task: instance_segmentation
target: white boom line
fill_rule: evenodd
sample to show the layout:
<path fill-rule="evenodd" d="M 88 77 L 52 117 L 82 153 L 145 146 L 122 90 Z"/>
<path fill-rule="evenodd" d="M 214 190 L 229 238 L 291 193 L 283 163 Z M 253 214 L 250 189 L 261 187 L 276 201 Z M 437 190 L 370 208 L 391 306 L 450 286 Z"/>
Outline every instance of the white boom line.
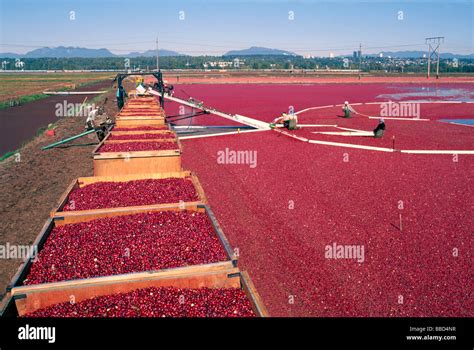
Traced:
<path fill-rule="evenodd" d="M 214 109 L 207 108 L 204 106 L 200 106 L 194 103 L 174 97 L 168 94 L 164 94 L 164 98 L 187 106 L 209 112 L 210 113 L 239 123 L 254 127 L 258 129 L 267 130 L 271 129 L 268 123 L 255 119 L 241 115 L 237 114 L 233 115 L 218 111 Z M 160 97 L 159 93 L 149 88 L 149 92 Z"/>

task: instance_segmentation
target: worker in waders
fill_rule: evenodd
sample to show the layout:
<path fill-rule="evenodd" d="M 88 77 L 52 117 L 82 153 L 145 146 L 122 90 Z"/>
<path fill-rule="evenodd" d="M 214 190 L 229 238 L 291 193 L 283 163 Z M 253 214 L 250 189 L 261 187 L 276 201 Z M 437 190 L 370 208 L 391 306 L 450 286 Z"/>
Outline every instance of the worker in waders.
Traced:
<path fill-rule="evenodd" d="M 385 127 L 384 119 L 380 119 L 378 124 L 376 128 L 373 130 L 375 139 L 376 138 L 380 138 L 384 135 Z"/>
<path fill-rule="evenodd" d="M 98 107 L 91 109 L 88 113 L 88 118 L 87 116 L 85 128 L 86 130 L 90 130 L 95 129 L 95 121 L 96 117 L 103 114 L 105 112 L 104 111 L 103 107 Z"/>
<path fill-rule="evenodd" d="M 351 112 L 352 113 L 356 111 L 350 106 L 348 101 L 345 101 L 345 102 L 342 108 L 344 114 L 344 118 L 352 118 Z"/>
<path fill-rule="evenodd" d="M 123 108 L 125 100 L 126 94 L 126 93 L 122 85 L 120 85 L 118 89 L 116 94 L 117 102 L 118 109 L 120 110 Z"/>
<path fill-rule="evenodd" d="M 103 140 L 111 126 L 112 122 L 108 115 L 105 115 L 106 119 L 105 122 L 103 122 L 97 127 L 95 122 L 97 117 L 104 115 L 104 107 L 96 107 L 98 108 L 91 109 L 88 114 L 86 121 L 85 129 L 89 131 L 90 130 L 95 130 L 96 134 L 98 138 L 99 142 Z"/>
<path fill-rule="evenodd" d="M 290 114 L 282 113 L 280 117 L 275 118 L 273 122 L 269 124 L 272 129 L 276 127 L 276 124 L 283 124 L 283 127 L 287 128 L 289 130 L 293 130 L 297 129 L 297 116 L 293 114 Z"/>

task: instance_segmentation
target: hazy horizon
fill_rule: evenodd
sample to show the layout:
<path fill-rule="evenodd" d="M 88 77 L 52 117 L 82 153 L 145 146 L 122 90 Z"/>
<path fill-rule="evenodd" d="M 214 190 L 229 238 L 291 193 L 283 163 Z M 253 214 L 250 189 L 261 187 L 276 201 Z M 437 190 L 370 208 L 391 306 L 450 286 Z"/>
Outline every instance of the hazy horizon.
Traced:
<path fill-rule="evenodd" d="M 349 54 L 357 49 L 361 42 L 364 54 L 376 54 L 381 51 L 426 51 L 425 37 L 445 36 L 441 51 L 456 54 L 470 54 L 474 53 L 473 36 L 474 5 L 469 1 L 455 1 L 447 3 L 440 0 L 428 1 L 328 1 L 241 1 L 184 0 L 177 3 L 145 0 L 138 3 L 132 3 L 120 0 L 105 0 L 100 2 L 89 0 L 74 1 L 47 0 L 40 2 L 32 0 L 1 0 L 0 51 L 23 54 L 37 48 L 65 46 L 97 49 L 105 48 L 118 55 L 155 49 L 158 34 L 160 48 L 194 56 L 205 55 L 221 55 L 230 50 L 238 50 L 256 46 L 290 51 L 300 55 L 327 56 L 332 52 L 335 56 Z"/>

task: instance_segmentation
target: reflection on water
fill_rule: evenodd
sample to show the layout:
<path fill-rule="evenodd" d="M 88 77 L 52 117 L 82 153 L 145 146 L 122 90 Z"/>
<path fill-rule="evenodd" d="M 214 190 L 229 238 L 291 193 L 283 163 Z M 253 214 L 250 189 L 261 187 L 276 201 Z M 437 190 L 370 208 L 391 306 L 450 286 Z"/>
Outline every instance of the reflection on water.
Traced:
<path fill-rule="evenodd" d="M 380 99 L 399 100 L 409 100 L 413 102 L 423 102 L 442 99 L 442 100 L 451 101 L 474 102 L 474 89 L 473 89 L 442 87 L 423 87 L 403 86 L 393 88 L 403 91 L 398 92 L 381 94 L 376 97 Z"/>
<path fill-rule="evenodd" d="M 439 121 L 452 123 L 456 124 L 465 125 L 474 126 L 474 119 L 442 119 Z"/>

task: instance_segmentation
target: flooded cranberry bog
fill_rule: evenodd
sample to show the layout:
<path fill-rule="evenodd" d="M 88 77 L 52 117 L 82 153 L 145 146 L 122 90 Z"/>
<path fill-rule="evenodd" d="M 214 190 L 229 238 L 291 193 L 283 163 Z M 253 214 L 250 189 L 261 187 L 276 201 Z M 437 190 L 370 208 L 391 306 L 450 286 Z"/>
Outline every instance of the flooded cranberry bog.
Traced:
<path fill-rule="evenodd" d="M 297 113 L 300 129 L 292 131 L 270 130 L 210 137 L 181 138 L 184 147 L 183 166 L 198 175 L 207 197 L 232 246 L 239 248 L 239 266 L 249 272 L 271 316 L 296 316 L 469 317 L 473 315 L 474 306 L 470 297 L 470 267 L 472 263 L 472 177 L 474 173 L 474 139 L 472 126 L 448 122 L 455 119 L 474 120 L 474 86 L 470 83 L 416 83 L 318 84 L 183 84 L 175 86 L 175 95 L 187 100 L 189 96 L 215 109 L 268 122 L 292 108 Z M 177 122 L 181 131 L 192 131 L 198 125 L 221 126 L 239 124 L 211 114 Z M 382 112 L 389 102 L 399 106 L 410 103 L 419 110 L 418 115 L 400 115 L 392 111 Z M 380 139 L 353 135 L 362 132 L 372 132 L 381 117 L 385 118 L 386 134 Z M 247 162 L 249 158 L 220 160 L 220 155 L 234 151 L 253 155 L 254 163 Z M 341 106 L 347 99 L 356 111 L 350 119 L 341 118 Z M 167 115 L 179 114 L 179 103 L 167 102 Z M 347 247 L 355 250 L 347 257 Z"/>

